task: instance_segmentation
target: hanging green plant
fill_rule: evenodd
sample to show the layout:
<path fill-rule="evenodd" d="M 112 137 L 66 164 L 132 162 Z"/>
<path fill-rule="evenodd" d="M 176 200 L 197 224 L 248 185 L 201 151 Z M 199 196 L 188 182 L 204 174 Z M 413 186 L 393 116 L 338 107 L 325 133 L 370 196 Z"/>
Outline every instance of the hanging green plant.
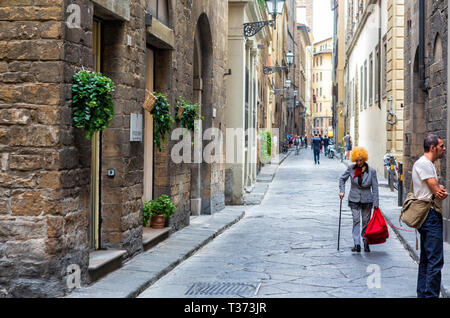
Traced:
<path fill-rule="evenodd" d="M 83 70 L 73 75 L 72 94 L 72 111 L 75 127 L 83 129 L 87 132 L 86 138 L 90 140 L 95 132 L 99 131 L 103 131 L 108 127 L 110 122 L 114 117 L 114 110 L 112 98 L 112 94 L 115 86 L 111 79 L 99 73 Z"/>
<path fill-rule="evenodd" d="M 200 116 L 199 112 L 200 104 L 198 103 L 192 105 L 190 101 L 186 100 L 182 97 L 180 97 L 180 101 L 177 105 L 176 109 L 177 113 L 177 118 L 180 122 L 181 126 L 182 127 L 189 130 L 194 131 L 195 127 L 195 121 L 199 119 L 204 120 L 204 116 Z"/>
<path fill-rule="evenodd" d="M 170 131 L 174 122 L 174 120 L 170 113 L 170 106 L 165 95 L 155 92 L 154 95 L 156 99 L 153 110 L 150 112 L 153 116 L 154 122 L 154 140 L 160 152 L 162 149 L 162 143 L 166 141 L 167 135 Z"/>

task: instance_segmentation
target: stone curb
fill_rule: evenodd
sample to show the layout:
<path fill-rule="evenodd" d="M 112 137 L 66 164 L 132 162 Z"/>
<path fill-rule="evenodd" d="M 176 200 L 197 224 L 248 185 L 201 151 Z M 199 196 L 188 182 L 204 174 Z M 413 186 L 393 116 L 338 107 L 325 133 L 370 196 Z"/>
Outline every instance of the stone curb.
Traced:
<path fill-rule="evenodd" d="M 393 220 L 392 217 L 387 214 L 386 211 L 382 211 L 382 214 L 386 220 L 390 223 L 389 225 L 390 229 L 394 232 L 396 236 L 402 244 L 403 246 L 408 252 L 413 260 L 418 264 L 420 261 L 420 249 L 418 252 L 415 247 L 415 246 L 411 244 L 409 240 L 406 237 L 406 233 L 392 226 L 397 223 L 397 220 Z M 444 298 L 450 298 L 450 288 L 446 287 L 442 282 L 441 285 L 441 296 Z M 388 211 L 393 210 L 400 216 L 401 208 L 396 205 L 396 209 L 388 209 Z M 384 185 L 387 184 L 387 180 L 379 176 L 380 185 Z M 395 191 L 392 195 L 392 199 L 397 203 L 397 195 Z M 349 163 L 345 161 L 342 162 L 347 168 Z M 418 235 L 419 241 L 420 239 L 420 235 Z"/>

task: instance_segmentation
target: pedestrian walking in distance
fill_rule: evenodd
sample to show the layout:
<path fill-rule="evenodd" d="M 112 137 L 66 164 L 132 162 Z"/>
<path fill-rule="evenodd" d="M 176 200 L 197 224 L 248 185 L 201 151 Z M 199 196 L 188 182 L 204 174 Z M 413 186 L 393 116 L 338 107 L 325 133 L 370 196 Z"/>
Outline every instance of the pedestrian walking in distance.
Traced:
<path fill-rule="evenodd" d="M 299 136 L 295 136 L 294 140 L 294 144 L 296 152 L 296 155 L 299 155 L 300 145 L 300 138 Z"/>
<path fill-rule="evenodd" d="M 435 135 L 428 135 L 424 141 L 424 154 L 420 159 L 415 162 L 412 172 L 412 178 L 414 197 L 417 199 L 433 199 L 435 208 L 431 208 L 424 223 L 418 230 L 420 234 L 420 260 L 418 273 L 417 294 L 419 298 L 438 298 L 440 293 L 441 281 L 441 271 L 444 265 L 443 244 L 443 218 L 441 213 L 442 201 L 447 198 L 448 194 L 445 188 L 438 183 L 438 178 L 435 166 L 435 162 L 443 157 L 446 150 L 442 139 Z"/>
<path fill-rule="evenodd" d="M 377 175 L 377 171 L 368 165 L 368 151 L 361 147 L 358 147 L 353 150 L 351 157 L 351 161 L 356 164 L 351 164 L 343 175 L 340 177 L 339 184 L 340 191 L 339 196 L 341 200 L 345 197 L 345 184 L 350 177 L 351 179 L 351 189 L 348 198 L 353 217 L 353 234 L 354 246 L 351 252 L 361 252 L 361 237 L 363 237 L 364 247 L 364 252 L 370 252 L 369 244 L 364 236 L 366 229 L 371 218 L 371 214 L 372 208 L 379 208 L 379 193 Z M 362 217 L 362 230 L 360 227 Z"/>
<path fill-rule="evenodd" d="M 311 146 L 314 152 L 314 160 L 316 165 L 319 164 L 320 166 L 320 153 L 322 145 L 322 140 L 317 133 L 316 133 L 314 138 L 313 138 L 311 142 Z"/>
<path fill-rule="evenodd" d="M 328 156 L 328 151 L 330 140 L 327 134 L 326 133 L 323 139 L 324 148 L 324 152 L 325 156 Z"/>
<path fill-rule="evenodd" d="M 346 155 L 346 159 L 349 160 L 350 158 L 352 147 L 352 139 L 349 132 L 347 132 L 347 134 L 343 139 Z"/>

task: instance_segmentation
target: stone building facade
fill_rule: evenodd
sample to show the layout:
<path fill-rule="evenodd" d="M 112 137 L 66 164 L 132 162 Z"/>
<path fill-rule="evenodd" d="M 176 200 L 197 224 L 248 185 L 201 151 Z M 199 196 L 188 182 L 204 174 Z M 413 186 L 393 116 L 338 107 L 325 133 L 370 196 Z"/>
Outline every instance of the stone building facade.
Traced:
<path fill-rule="evenodd" d="M 127 258 L 142 251 L 142 200 L 168 194 L 178 208 L 169 222 L 173 232 L 189 224 L 191 214 L 210 214 L 224 207 L 225 168 L 223 163 L 177 164 L 170 160 L 171 150 L 177 141 L 167 141 L 160 153 L 154 146 L 152 139 L 152 120 L 142 107 L 147 89 L 151 88 L 167 95 L 173 117 L 178 97 L 182 96 L 194 102 L 200 101 L 204 129 L 212 127 L 225 129 L 226 82 L 224 77 L 227 67 L 228 1 L 216 0 L 177 1 L 173 0 L 129 0 L 118 2 L 110 0 L 44 0 L 39 2 L 11 0 L 0 2 L 0 194 L 0 295 L 8 297 L 25 296 L 61 296 L 69 291 L 66 282 L 68 265 L 79 266 L 83 284 L 89 281 L 88 268 L 90 255 L 99 249 L 123 250 Z M 73 75 L 82 68 L 100 71 L 115 82 L 114 102 L 115 116 L 108 129 L 99 136 L 95 144 L 85 139 L 85 133 L 73 127 L 71 108 L 71 87 Z M 130 141 L 130 114 L 143 115 L 143 141 Z M 114 177 L 108 176 L 107 171 L 113 169 Z"/>
<path fill-rule="evenodd" d="M 308 50 L 311 46 L 312 34 L 311 29 L 304 24 L 298 23 L 296 26 L 296 52 L 295 56 L 296 62 L 296 81 L 298 84 L 298 91 L 297 100 L 298 108 L 295 113 L 297 119 L 298 125 L 297 135 L 304 136 L 307 130 L 307 116 L 310 112 L 311 107 L 310 102 L 311 98 L 310 91 L 310 85 L 311 71 Z"/>
<path fill-rule="evenodd" d="M 406 27 L 405 36 L 404 68 L 405 72 L 405 99 L 404 118 L 405 122 L 404 143 L 405 190 L 409 189 L 411 180 L 411 173 L 413 164 L 423 153 L 423 141 L 425 136 L 430 133 L 442 136 L 448 148 L 448 133 L 449 115 L 447 106 L 448 88 L 448 1 L 415 1 L 405 1 L 405 11 L 404 22 Z M 447 151 L 445 158 L 436 163 L 440 182 L 449 190 L 450 182 L 447 172 L 449 168 L 449 152 Z M 450 203 L 446 199 L 443 213 L 444 221 L 444 240 L 450 243 Z"/>

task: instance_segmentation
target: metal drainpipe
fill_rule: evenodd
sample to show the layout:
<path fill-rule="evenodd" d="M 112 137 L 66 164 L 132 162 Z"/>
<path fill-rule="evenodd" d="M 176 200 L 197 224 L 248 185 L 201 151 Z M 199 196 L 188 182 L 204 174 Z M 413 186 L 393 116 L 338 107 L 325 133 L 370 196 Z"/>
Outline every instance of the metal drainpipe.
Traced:
<path fill-rule="evenodd" d="M 425 0 L 419 0 L 419 65 L 420 85 L 421 89 L 425 92 L 429 91 L 428 90 L 425 84 Z"/>

